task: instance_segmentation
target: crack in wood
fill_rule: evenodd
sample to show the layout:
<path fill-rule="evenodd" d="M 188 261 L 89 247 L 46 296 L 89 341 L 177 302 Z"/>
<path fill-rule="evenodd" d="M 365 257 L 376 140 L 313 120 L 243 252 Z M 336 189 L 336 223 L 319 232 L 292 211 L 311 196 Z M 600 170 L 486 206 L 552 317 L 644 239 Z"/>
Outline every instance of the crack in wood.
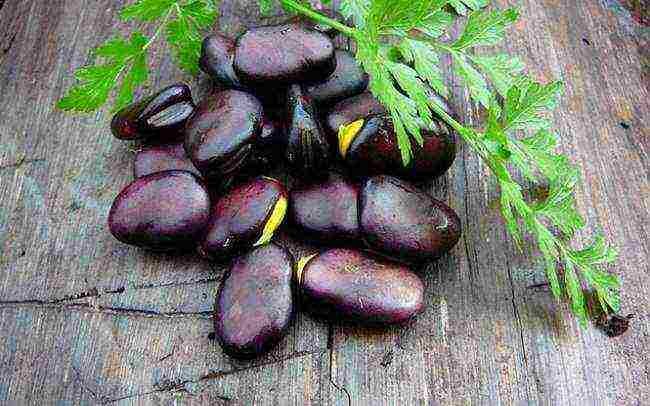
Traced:
<path fill-rule="evenodd" d="M 463 156 L 462 164 L 465 183 L 464 198 L 465 217 L 466 221 L 465 228 L 461 234 L 464 250 L 467 258 L 468 268 L 469 272 L 468 272 L 470 283 L 476 274 L 476 270 L 474 265 L 470 256 L 470 252 L 468 239 L 469 229 L 469 225 L 466 220 L 472 218 L 469 209 L 468 191 L 469 189 L 468 181 L 469 177 L 467 170 L 467 159 L 464 153 Z"/>
<path fill-rule="evenodd" d="M 85 381 L 82 377 L 80 372 L 79 371 L 75 366 L 71 366 L 71 368 L 75 374 L 75 381 L 81 386 L 82 392 L 82 396 L 84 390 L 89 392 L 95 400 L 101 401 L 105 401 L 107 400 L 106 396 L 100 395 L 99 395 L 87 385 Z"/>
<path fill-rule="evenodd" d="M 351 406 L 351 396 L 348 390 L 343 385 L 339 385 L 333 378 L 333 372 L 336 368 L 336 360 L 335 349 L 333 345 L 333 325 L 329 321 L 328 326 L 327 348 L 329 351 L 329 381 L 338 391 L 342 392 L 346 395 L 348 402 L 348 406 Z"/>
<path fill-rule="evenodd" d="M 192 393 L 187 390 L 186 385 L 191 384 L 197 384 L 208 381 L 218 379 L 235 374 L 281 363 L 287 361 L 312 355 L 321 354 L 328 351 L 328 347 L 309 351 L 298 351 L 283 357 L 279 357 L 270 361 L 257 363 L 246 367 L 223 371 L 213 371 L 194 379 L 172 382 L 159 388 L 149 391 L 119 397 L 104 401 L 103 403 L 113 403 L 125 400 L 147 396 L 158 393 L 172 392 L 185 392 L 195 397 L 206 389 L 203 389 L 197 393 Z M 233 399 L 223 396 L 217 396 L 227 403 Z"/>
<path fill-rule="evenodd" d="M 0 309 L 4 308 L 21 307 L 28 307 L 44 309 L 83 311 L 120 316 L 125 316 L 147 318 L 178 319 L 181 318 L 193 318 L 205 320 L 210 320 L 212 313 L 211 311 L 195 312 L 161 312 L 149 310 L 100 306 L 102 305 L 93 305 L 89 303 L 50 303 L 38 300 L 23 300 L 21 301 L 0 301 Z"/>
<path fill-rule="evenodd" d="M 531 405 L 531 400 L 529 379 L 528 375 L 529 369 L 528 357 L 524 337 L 524 328 L 517 305 L 516 298 L 515 286 L 512 274 L 512 269 L 510 261 L 506 261 L 506 267 L 511 293 L 511 300 L 513 308 L 513 312 L 515 319 L 518 332 L 524 365 L 524 370 L 523 372 L 526 383 L 526 392 L 527 403 Z"/>
<path fill-rule="evenodd" d="M 106 290 L 95 287 L 83 292 L 64 296 L 60 298 L 47 300 L 48 299 L 26 299 L 16 300 L 0 301 L 0 305 L 5 304 L 22 304 L 33 303 L 46 305 L 49 304 L 58 304 L 78 300 L 90 298 L 97 298 L 106 295 L 122 294 L 129 291 L 164 288 L 173 287 L 191 286 L 195 285 L 206 284 L 220 281 L 220 278 L 205 278 L 201 279 L 184 281 L 164 283 L 160 284 L 144 284 L 138 285 L 128 288 L 122 286 L 114 289 Z"/>
<path fill-rule="evenodd" d="M 14 43 L 15 39 L 17 35 L 17 31 L 16 33 L 15 31 L 9 40 L 9 44 L 5 47 L 2 50 L 2 56 L 5 56 L 9 51 L 12 47 Z M 1 6 L 0 8 L 1 10 Z"/>
<path fill-rule="evenodd" d="M 17 169 L 24 165 L 43 162 L 47 160 L 43 158 L 27 159 L 24 156 L 15 162 L 8 164 L 0 166 L 0 170 L 13 169 Z M 8 52 L 8 48 L 2 50 L 3 55 Z M 11 43 L 13 43 L 14 35 L 12 38 Z M 10 43 L 9 48 L 12 47 Z"/>

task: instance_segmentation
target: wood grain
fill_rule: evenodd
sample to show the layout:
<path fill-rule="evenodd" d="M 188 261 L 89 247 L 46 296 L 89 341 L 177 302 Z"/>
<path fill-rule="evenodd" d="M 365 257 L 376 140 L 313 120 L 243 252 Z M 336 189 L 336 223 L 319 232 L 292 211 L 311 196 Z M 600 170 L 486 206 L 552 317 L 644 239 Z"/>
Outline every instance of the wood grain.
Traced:
<path fill-rule="evenodd" d="M 53 109 L 54 102 L 73 83 L 71 72 L 89 61 L 88 52 L 118 29 L 116 14 L 123 1 L 17 0 L 0 2 L 0 335 L 0 401 L 28 404 L 260 404 L 296 405 L 579 404 L 643 405 L 650 397 L 649 211 L 650 193 L 648 152 L 650 104 L 647 48 L 650 33 L 615 0 L 596 0 L 571 2 L 498 0 L 499 6 L 520 5 L 522 16 L 502 50 L 521 56 L 534 76 L 548 80 L 557 76 L 567 82 L 564 98 L 554 116 L 564 152 L 582 167 L 585 180 L 578 194 L 578 206 L 590 222 L 580 241 L 601 228 L 622 253 L 615 269 L 623 283 L 623 312 L 637 314 L 629 333 L 611 340 L 593 326 L 581 329 L 570 316 L 567 307 L 554 301 L 547 290 L 529 287 L 545 280 L 542 270 L 530 256 L 519 254 L 508 240 L 498 215 L 495 186 L 485 166 L 463 145 L 449 174 L 427 186 L 430 192 L 453 207 L 463 219 L 463 239 L 450 254 L 419 271 L 427 285 L 427 310 L 408 327 L 377 330 L 324 323 L 301 314 L 287 339 L 272 353 L 255 362 L 236 362 L 225 357 L 210 337 L 214 292 L 224 269 L 189 255 L 180 258 L 143 252 L 116 242 L 105 229 L 107 210 L 118 191 L 130 181 L 134 146 L 114 140 L 108 128 L 110 109 L 88 116 L 68 116 Z M 189 81 L 198 100 L 211 86 L 205 78 L 191 79 L 176 69 L 163 46 L 154 50 L 152 90 L 177 81 Z M 263 21 L 250 1 L 222 1 L 220 29 L 232 35 Z M 450 76 L 451 101 L 465 123 L 480 123 L 480 112 L 470 104 L 461 83 Z M 297 257 L 314 249 L 283 235 L 280 239 Z"/>

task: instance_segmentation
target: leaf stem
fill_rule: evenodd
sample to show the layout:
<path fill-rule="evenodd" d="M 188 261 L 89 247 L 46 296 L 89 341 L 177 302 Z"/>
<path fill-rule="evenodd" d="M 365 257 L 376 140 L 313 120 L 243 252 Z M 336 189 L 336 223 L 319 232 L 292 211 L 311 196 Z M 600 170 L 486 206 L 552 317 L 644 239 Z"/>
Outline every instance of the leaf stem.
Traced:
<path fill-rule="evenodd" d="M 352 38 L 356 38 L 358 34 L 357 30 L 319 13 L 311 8 L 305 6 L 294 0 L 281 0 L 281 3 L 285 9 L 291 10 L 304 15 L 318 22 L 331 27 Z"/>
<path fill-rule="evenodd" d="M 475 135 L 476 135 L 473 131 L 469 130 L 447 113 L 442 107 L 435 103 L 431 103 L 430 106 L 435 113 L 461 135 L 464 141 L 468 143 L 471 147 L 483 160 L 490 168 L 493 172 L 497 171 L 491 166 L 491 162 L 489 158 L 486 154 L 485 149 Z"/>
<path fill-rule="evenodd" d="M 434 103 L 433 102 L 430 106 L 435 113 L 446 122 L 459 133 L 463 133 L 466 130 L 465 127 L 449 115 L 443 108 Z"/>
<path fill-rule="evenodd" d="M 166 14 L 161 23 L 157 28 L 153 35 L 142 48 L 140 54 L 133 55 L 126 59 L 124 63 L 115 77 L 113 81 L 117 81 L 129 64 L 138 56 L 144 54 L 151 45 L 155 42 L 165 26 L 171 17 L 174 7 L 170 7 L 169 11 Z M 180 13 L 180 9 L 178 7 L 178 3 L 175 3 L 175 7 Z"/>
<path fill-rule="evenodd" d="M 178 3 L 174 3 L 175 7 L 171 7 L 154 33 L 147 43 L 143 47 L 143 52 L 147 50 L 156 40 L 171 17 L 173 13 L 174 8 L 179 12 Z"/>

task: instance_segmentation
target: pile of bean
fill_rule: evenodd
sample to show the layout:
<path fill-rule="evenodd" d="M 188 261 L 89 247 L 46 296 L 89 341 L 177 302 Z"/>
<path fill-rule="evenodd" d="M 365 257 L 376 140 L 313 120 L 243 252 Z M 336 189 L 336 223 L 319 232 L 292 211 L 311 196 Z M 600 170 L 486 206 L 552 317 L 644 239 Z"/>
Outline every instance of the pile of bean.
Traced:
<path fill-rule="evenodd" d="M 408 267 L 441 256 L 457 243 L 462 228 L 455 212 L 411 183 L 443 175 L 455 159 L 455 134 L 439 119 L 431 126 L 420 125 L 424 146 L 413 145 L 414 159 L 404 168 L 390 116 L 366 88 L 369 80 L 348 51 L 337 50 L 324 28 L 296 21 L 285 25 L 250 29 L 235 41 L 216 35 L 204 39 L 200 66 L 214 81 L 217 89 L 195 105 L 187 85 L 175 84 L 116 113 L 110 128 L 118 139 L 141 141 L 145 146 L 135 155 L 134 181 L 120 192 L 110 210 L 108 224 L 111 232 L 120 242 L 155 251 L 195 250 L 208 259 L 229 265 L 215 299 L 215 334 L 225 353 L 238 358 L 253 358 L 272 348 L 286 335 L 298 306 L 318 316 L 356 323 L 380 325 L 404 323 L 423 310 L 423 281 Z M 289 251 L 273 242 L 274 233 L 283 222 L 299 238 L 330 247 L 321 253 L 294 261 Z M 292 187 L 263 175 L 284 162 Z"/>

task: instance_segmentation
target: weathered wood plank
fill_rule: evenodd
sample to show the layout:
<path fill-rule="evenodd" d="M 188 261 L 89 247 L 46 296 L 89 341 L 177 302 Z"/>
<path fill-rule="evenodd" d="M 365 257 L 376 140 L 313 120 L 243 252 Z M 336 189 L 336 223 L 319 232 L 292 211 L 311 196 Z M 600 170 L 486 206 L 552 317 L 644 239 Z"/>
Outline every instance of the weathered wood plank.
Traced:
<path fill-rule="evenodd" d="M 541 75 L 561 77 L 567 84 L 565 94 L 555 116 L 562 139 L 562 149 L 582 168 L 585 180 L 578 194 L 578 206 L 589 220 L 589 235 L 601 229 L 620 250 L 621 256 L 612 271 L 620 275 L 623 286 L 622 299 L 623 312 L 640 315 L 627 335 L 611 340 L 593 327 L 583 331 L 570 319 L 549 300 L 549 292 L 526 289 L 530 282 L 514 273 L 516 269 L 528 272 L 532 268 L 519 256 L 513 256 L 513 281 L 517 306 L 525 327 L 522 334 L 536 391 L 543 395 L 539 397 L 547 404 L 643 404 L 650 394 L 650 384 L 645 367 L 650 356 L 648 333 L 650 326 L 647 317 L 649 302 L 646 296 L 650 285 L 648 276 L 650 249 L 647 239 L 647 228 L 650 223 L 647 142 L 650 131 L 645 118 L 650 110 L 650 98 L 642 77 L 643 62 L 634 43 L 639 39 L 626 30 L 626 22 L 611 9 L 596 2 L 576 2 L 570 5 L 547 1 L 541 3 L 531 2 L 527 8 L 534 15 L 555 24 L 534 24 L 512 47 L 513 52 L 523 53 L 540 33 L 544 33 L 540 45 L 546 52 L 537 52 Z M 582 233 L 579 241 L 586 242 L 587 233 Z M 630 128 L 624 129 L 620 122 L 629 124 Z"/>
<path fill-rule="evenodd" d="M 615 271 L 623 278 L 623 311 L 637 314 L 632 331 L 612 341 L 591 327 L 582 331 L 547 291 L 526 288 L 544 279 L 541 270 L 508 243 L 496 209 L 494 184 L 486 178 L 487 169 L 464 147 L 449 175 L 431 185 L 430 190 L 457 210 L 464 222 L 464 238 L 453 252 L 420 272 L 427 282 L 427 311 L 409 326 L 381 331 L 345 326 L 330 326 L 300 314 L 291 334 L 273 353 L 251 364 L 229 360 L 209 338 L 214 291 L 223 270 L 189 255 L 181 258 L 142 252 L 115 242 L 105 228 L 107 210 L 114 196 L 130 180 L 133 146 L 113 140 L 108 129 L 109 109 L 88 117 L 70 117 L 53 110 L 53 103 L 72 82 L 70 72 L 87 61 L 88 51 L 117 29 L 116 12 L 123 1 L 87 2 L 76 0 L 33 1 L 17 0 L 0 4 L 0 128 L 0 399 L 31 403 L 58 400 L 72 404 L 111 401 L 127 404 L 481 404 L 642 404 L 650 395 L 648 298 L 648 200 L 649 88 L 647 66 L 648 29 L 634 23 L 615 0 L 567 3 L 554 0 L 522 2 L 522 19 L 504 49 L 522 56 L 534 74 L 546 79 L 563 77 L 569 85 L 555 118 L 563 138 L 562 149 L 584 168 L 586 180 L 577 198 L 592 231 L 601 228 L 623 253 Z M 220 29 L 232 34 L 261 21 L 251 1 L 222 1 Z M 162 47 L 156 49 L 152 88 L 188 78 L 178 71 Z M 459 82 L 452 82 L 453 102 L 465 122 L 478 122 L 479 113 L 469 105 Z M 283 236 L 281 240 L 298 256 L 312 249 Z M 205 78 L 191 81 L 197 99 L 210 88 Z M 501 6 L 520 2 L 499 0 Z"/>
<path fill-rule="evenodd" d="M 41 400 L 61 400 L 77 404 L 81 402 L 146 402 L 156 399 L 203 396 L 211 396 L 238 404 L 269 404 L 272 399 L 283 404 L 318 403 L 322 364 L 327 358 L 327 350 L 314 347 L 298 351 L 277 351 L 254 363 L 236 362 L 225 357 L 216 343 L 207 338 L 213 329 L 210 316 L 202 314 L 184 314 L 169 316 L 103 309 L 99 311 L 90 307 L 70 305 L 56 308 L 15 306 L 1 309 L 0 364 L 0 399 L 37 403 Z"/>
<path fill-rule="evenodd" d="M 244 405 L 276 399 L 283 403 L 297 403 L 303 398 L 315 403 L 320 394 L 320 354 L 327 346 L 327 326 L 299 315 L 289 337 L 275 351 L 258 361 L 239 363 L 226 358 L 208 335 L 213 329 L 210 314 L 223 270 L 192 255 L 180 256 L 152 254 L 120 244 L 107 232 L 106 217 L 113 198 L 131 179 L 134 146 L 114 140 L 109 131 L 110 109 L 91 116 L 69 116 L 53 110 L 55 100 L 72 84 L 72 71 L 86 62 L 89 50 L 110 36 L 118 27 L 116 13 L 123 2 L 58 1 L 19 1 L 7 3 L 0 12 L 0 39 L 6 50 L 0 62 L 0 89 L 5 96 L 0 102 L 0 250 L 0 296 L 1 328 L 0 399 L 38 403 L 42 400 L 61 400 L 73 403 L 112 400 L 141 403 L 178 396 L 178 382 L 194 388 L 209 380 L 213 388 L 204 392 L 218 401 L 221 394 Z M 162 46 L 155 52 L 153 89 L 181 80 L 190 80 L 197 100 L 210 88 L 204 77 L 195 81 L 178 71 Z M 259 22 L 259 15 L 226 13 L 222 27 L 231 34 L 241 30 L 249 23 Z M 297 246 L 291 248 L 297 256 L 301 249 Z M 292 388 L 280 393 L 277 386 Z"/>
<path fill-rule="evenodd" d="M 446 201 L 463 217 L 464 237 L 453 252 L 423 272 L 429 297 L 428 310 L 409 327 L 372 335 L 356 328 L 334 327 L 334 359 L 337 382 L 350 393 L 353 404 L 642 404 L 650 393 L 646 364 L 650 358 L 648 334 L 648 267 L 649 247 L 647 239 L 649 190 L 647 149 L 649 132 L 646 118 L 650 109 L 647 85 L 642 82 L 643 63 L 635 46 L 640 39 L 626 32 L 616 14 L 596 2 L 526 2 L 522 6 L 522 20 L 503 49 L 521 56 L 533 74 L 546 80 L 559 76 L 567 82 L 566 94 L 555 116 L 562 139 L 562 149 L 582 167 L 586 181 L 577 198 L 580 209 L 590 219 L 588 230 L 592 233 L 602 228 L 612 243 L 621 248 L 621 259 L 614 270 L 623 281 L 623 311 L 639 315 L 630 334 L 612 341 L 592 326 L 581 331 L 565 307 L 553 302 L 549 292 L 527 288 L 544 280 L 543 269 L 513 248 L 499 220 L 494 183 L 487 179 L 487 169 L 465 148 L 443 182 L 432 185 L 431 192 Z M 478 122 L 479 116 L 457 82 L 453 82 L 453 103 L 466 123 Z M 499 1 L 501 7 L 521 3 Z M 592 45 L 587 46 L 582 39 L 587 35 Z"/>

